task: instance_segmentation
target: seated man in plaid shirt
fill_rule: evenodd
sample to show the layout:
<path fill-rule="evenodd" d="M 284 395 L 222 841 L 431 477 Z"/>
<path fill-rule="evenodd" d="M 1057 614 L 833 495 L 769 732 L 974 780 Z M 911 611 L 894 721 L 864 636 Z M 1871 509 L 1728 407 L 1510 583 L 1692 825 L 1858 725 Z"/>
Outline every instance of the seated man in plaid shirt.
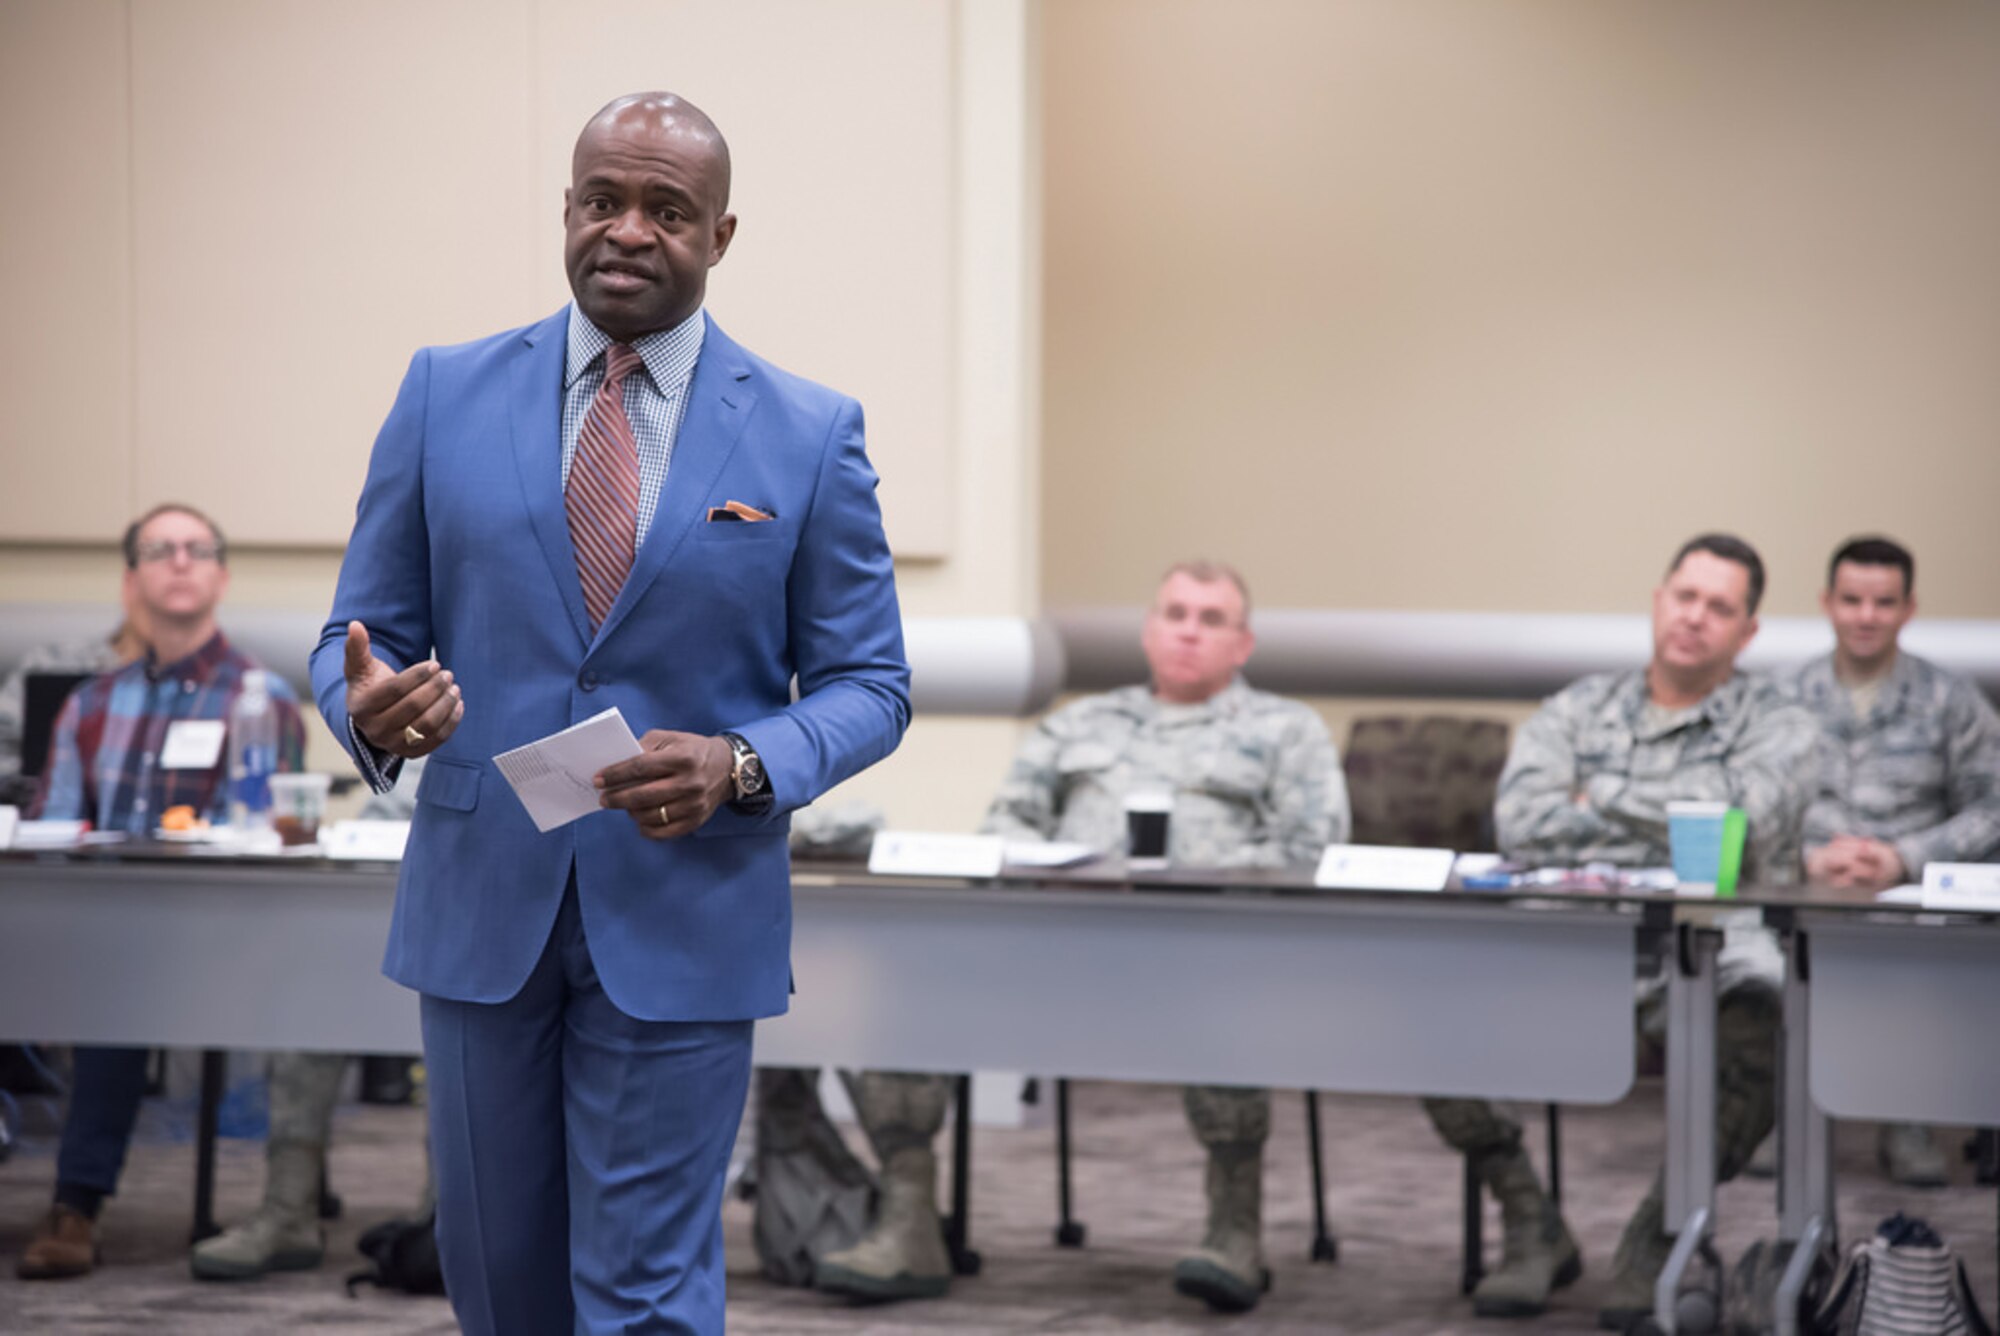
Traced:
<path fill-rule="evenodd" d="M 37 808 L 45 819 L 88 820 L 96 830 L 149 836 L 167 808 L 185 805 L 211 820 L 222 819 L 226 806 L 227 745 L 190 746 L 202 736 L 185 731 L 189 722 L 226 720 L 246 674 L 259 666 L 231 647 L 217 626 L 215 610 L 228 584 L 225 542 L 215 524 L 193 508 L 177 504 L 157 506 L 127 528 L 123 541 L 127 600 L 142 609 L 151 644 L 144 657 L 79 686 L 59 715 Z M 115 1190 L 145 1085 L 146 1049 L 77 1047 L 73 1085 L 60 1146 L 54 1202 L 17 1264 L 17 1274 L 28 1279 L 84 1275 L 96 1263 L 95 1219 L 102 1201 Z M 279 718 L 279 770 L 297 770 L 305 740 L 295 695 L 281 679 L 267 674 L 267 685 Z"/>

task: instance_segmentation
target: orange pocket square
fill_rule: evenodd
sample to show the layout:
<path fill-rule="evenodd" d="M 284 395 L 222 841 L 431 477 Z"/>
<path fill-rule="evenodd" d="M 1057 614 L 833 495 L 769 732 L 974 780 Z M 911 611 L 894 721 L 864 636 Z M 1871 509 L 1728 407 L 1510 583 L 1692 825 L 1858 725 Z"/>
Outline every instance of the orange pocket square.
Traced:
<path fill-rule="evenodd" d="M 710 508 L 707 514 L 707 522 L 765 522 L 775 518 L 774 514 L 735 500 L 730 500 L 723 506 Z"/>

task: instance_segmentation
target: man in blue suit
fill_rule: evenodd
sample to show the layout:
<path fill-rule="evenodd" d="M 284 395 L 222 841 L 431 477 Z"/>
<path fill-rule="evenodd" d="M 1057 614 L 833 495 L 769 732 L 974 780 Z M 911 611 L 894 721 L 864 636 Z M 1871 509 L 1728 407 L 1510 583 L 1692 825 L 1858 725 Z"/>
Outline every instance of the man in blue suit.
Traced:
<path fill-rule="evenodd" d="M 384 970 L 421 993 L 444 1274 L 459 1322 L 470 1333 L 722 1331 L 724 1286 L 719 1211 L 724 1170 L 746 1092 L 753 1020 L 787 1009 L 790 911 L 786 813 L 892 751 L 908 721 L 908 680 L 892 573 L 856 402 L 775 368 L 737 345 L 701 312 L 706 276 L 731 241 L 728 148 L 706 115 L 674 95 L 648 92 L 614 100 L 579 135 L 563 212 L 573 305 L 542 322 L 467 345 L 419 351 L 376 443 L 329 621 L 312 658 L 319 707 L 378 792 L 407 758 L 427 755 Z M 641 736 L 642 753 L 595 776 L 603 811 L 539 834 L 491 758 L 616 706 Z"/>

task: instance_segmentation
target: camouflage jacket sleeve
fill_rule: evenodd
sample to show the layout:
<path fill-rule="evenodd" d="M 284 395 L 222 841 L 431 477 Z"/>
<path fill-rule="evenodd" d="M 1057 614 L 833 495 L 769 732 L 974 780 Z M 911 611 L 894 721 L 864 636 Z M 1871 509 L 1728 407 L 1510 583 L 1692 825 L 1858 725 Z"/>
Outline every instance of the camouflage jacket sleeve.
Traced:
<path fill-rule="evenodd" d="M 1272 772 L 1267 809 L 1270 815 L 1261 833 L 1218 855 L 1216 865 L 1225 868 L 1261 868 L 1314 867 L 1327 844 L 1346 842 L 1351 825 L 1349 805 L 1339 756 L 1320 716 L 1301 706 L 1279 750 Z"/>
<path fill-rule="evenodd" d="M 1805 811 L 1815 792 L 1821 730 L 1817 720 L 1803 707 L 1789 703 L 1776 703 L 1745 728 L 1727 763 L 1728 801 L 1745 812 L 1748 830 L 1748 875 L 1766 883 L 1795 883 L 1802 875 L 1800 840 Z"/>
<path fill-rule="evenodd" d="M 1578 851 L 1615 841 L 1625 834 L 1600 811 L 1577 801 L 1579 787 L 1575 739 L 1589 708 L 1575 685 L 1549 699 L 1519 730 L 1500 779 L 1495 804 L 1496 840 L 1507 857 L 1530 861 L 1572 862 Z"/>
<path fill-rule="evenodd" d="M 1952 816 L 1940 825 L 1896 839 L 1895 845 L 1910 877 L 1920 877 L 1926 862 L 1978 861 L 2000 855 L 2000 718 L 1974 685 L 1958 680 L 1946 701 L 1944 722 L 1947 784 L 1946 804 Z"/>
<path fill-rule="evenodd" d="M 1058 755 L 1062 746 L 1060 734 L 1062 713 L 1046 716 L 1024 737 L 981 825 L 982 832 L 1025 841 L 1046 841 L 1053 838 L 1058 825 Z"/>
<path fill-rule="evenodd" d="M 0 681 L 0 775 L 11 775 L 19 772 L 21 762 L 23 719 L 26 671 L 17 668 Z"/>

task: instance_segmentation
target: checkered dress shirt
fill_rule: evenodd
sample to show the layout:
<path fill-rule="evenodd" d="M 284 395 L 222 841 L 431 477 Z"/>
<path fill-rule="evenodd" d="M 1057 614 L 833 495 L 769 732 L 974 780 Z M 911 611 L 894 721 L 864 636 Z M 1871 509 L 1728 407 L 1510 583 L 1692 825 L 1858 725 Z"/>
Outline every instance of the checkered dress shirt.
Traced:
<path fill-rule="evenodd" d="M 46 819 L 89 820 L 96 830 L 149 835 L 168 806 L 187 805 L 214 822 L 226 816 L 227 742 L 213 767 L 165 770 L 156 764 L 171 723 L 182 720 L 225 720 L 240 691 L 243 674 L 259 665 L 231 647 L 220 631 L 199 650 L 173 664 L 160 665 L 150 656 L 85 682 L 66 701 L 58 717 L 36 813 Z M 289 685 L 273 673 L 266 678 L 279 723 L 279 771 L 302 769 L 304 732 L 296 698 Z"/>

